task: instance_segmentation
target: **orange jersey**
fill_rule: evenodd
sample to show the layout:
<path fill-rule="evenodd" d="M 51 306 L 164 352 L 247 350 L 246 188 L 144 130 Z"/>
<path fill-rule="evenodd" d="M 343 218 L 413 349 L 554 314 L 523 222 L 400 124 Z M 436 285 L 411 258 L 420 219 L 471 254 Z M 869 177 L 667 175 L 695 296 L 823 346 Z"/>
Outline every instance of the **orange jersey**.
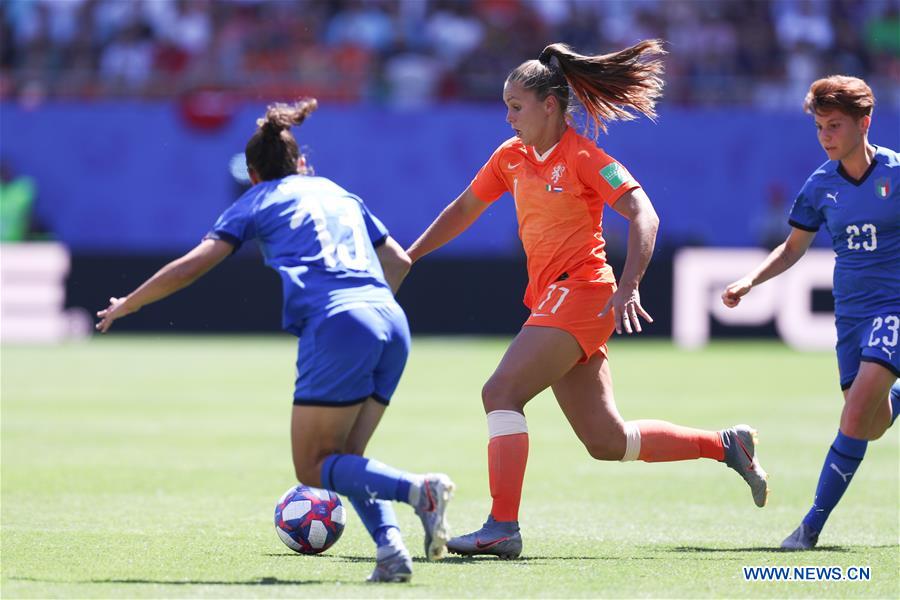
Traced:
<path fill-rule="evenodd" d="M 518 138 L 510 138 L 498 148 L 472 181 L 471 188 L 476 197 L 486 202 L 495 202 L 506 190 L 511 193 L 515 202 L 521 240 L 526 254 L 529 283 L 523 300 L 530 309 L 546 287 L 564 275 L 582 280 L 616 283 L 613 273 L 606 261 L 604 240 L 602 236 L 602 216 L 604 204 L 612 204 L 626 192 L 640 187 L 626 169 L 588 139 L 569 128 L 564 133 L 558 144 L 543 157 L 537 156 L 534 148 L 525 146 Z"/>

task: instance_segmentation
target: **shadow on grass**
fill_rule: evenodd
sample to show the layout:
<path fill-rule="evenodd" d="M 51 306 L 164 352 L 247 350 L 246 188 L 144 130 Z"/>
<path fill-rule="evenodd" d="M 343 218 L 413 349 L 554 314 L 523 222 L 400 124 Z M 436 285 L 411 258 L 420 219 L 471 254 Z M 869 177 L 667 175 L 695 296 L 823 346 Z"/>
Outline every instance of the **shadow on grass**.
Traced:
<path fill-rule="evenodd" d="M 301 560 L 306 559 L 311 560 L 332 561 L 351 562 L 370 563 L 375 561 L 375 554 L 368 556 L 338 555 L 325 554 L 319 555 L 306 555 L 298 553 L 262 553 L 261 556 L 276 558 L 283 558 L 295 560 Z M 414 562 L 428 562 L 423 558 L 416 558 L 412 558 Z"/>
<path fill-rule="evenodd" d="M 312 580 L 301 580 L 281 579 L 274 577 L 263 577 L 241 581 L 199 580 L 129 579 L 114 579 L 116 578 L 81 580 L 59 580 L 25 577 L 9 577 L 13 580 L 60 584 L 131 584 L 154 585 L 218 585 L 241 586 L 281 586 L 304 585 L 332 584 L 336 581 Z M 344 585 L 354 582 L 340 582 Z"/>
<path fill-rule="evenodd" d="M 622 556 L 522 556 L 515 559 L 507 559 L 501 560 L 494 556 L 483 555 L 479 556 L 458 556 L 450 555 L 442 559 L 439 563 L 456 564 L 462 564 L 480 561 L 499 561 L 503 563 L 539 563 L 545 561 L 621 561 L 644 560 L 659 560 L 663 557 L 655 556 L 634 557 Z M 374 563 L 374 556 L 333 555 L 323 555 L 314 557 L 319 560 L 330 560 L 342 562 L 361 563 Z M 263 556 L 294 558 L 303 556 L 298 554 L 268 553 Z M 413 557 L 413 563 L 432 563 L 423 557 Z"/>
<path fill-rule="evenodd" d="M 537 563 L 555 561 L 635 561 L 660 560 L 662 557 L 654 556 L 632 557 L 622 556 L 523 556 L 513 559 L 499 559 L 494 556 L 483 556 L 448 556 L 441 561 L 442 563 L 457 564 L 464 564 L 476 562 L 482 562 L 497 561 L 508 564 Z M 426 560 L 421 559 L 423 563 Z"/>
<path fill-rule="evenodd" d="M 705 547 L 685 546 L 679 546 L 668 549 L 671 551 L 685 553 L 747 553 L 752 552 L 757 553 L 761 552 L 770 553 L 783 553 L 798 554 L 798 551 L 781 548 L 777 546 L 744 547 L 724 548 Z M 824 553 L 829 552 L 843 553 L 852 552 L 850 547 L 834 546 L 822 546 L 806 552 Z"/>

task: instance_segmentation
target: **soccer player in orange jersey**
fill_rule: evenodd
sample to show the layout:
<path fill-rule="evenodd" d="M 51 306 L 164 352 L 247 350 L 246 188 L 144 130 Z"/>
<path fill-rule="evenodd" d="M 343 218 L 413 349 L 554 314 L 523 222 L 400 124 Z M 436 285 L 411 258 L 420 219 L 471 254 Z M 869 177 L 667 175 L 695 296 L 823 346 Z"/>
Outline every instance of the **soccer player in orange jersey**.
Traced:
<path fill-rule="evenodd" d="M 606 343 L 613 332 L 641 333 L 641 320 L 653 322 L 641 304 L 639 285 L 653 251 L 659 218 L 645 192 L 627 169 L 596 146 L 593 140 L 574 131 L 568 118 L 571 92 L 579 99 L 596 130 L 606 130 L 606 121 L 634 118 L 632 110 L 652 118 L 662 87 L 661 41 L 649 40 L 604 56 L 581 56 L 562 43 L 545 47 L 538 60 L 528 60 L 511 72 L 504 83 L 503 98 L 514 137 L 501 144 L 464 192 L 447 207 L 407 251 L 413 262 L 447 243 L 469 227 L 491 203 L 508 191 L 515 202 L 521 239 L 526 253 L 529 281 L 523 301 L 532 312 L 481 392 L 489 429 L 488 460 L 492 509 L 482 529 L 450 540 L 448 550 L 462 555 L 491 554 L 506 558 L 517 557 L 523 548 L 517 518 L 529 446 L 524 407 L 531 398 L 549 386 L 576 434 L 593 458 L 605 460 L 658 462 L 707 458 L 722 461 L 739 472 L 750 486 L 755 503 L 764 507 L 768 491 L 765 473 L 755 457 L 755 431 L 744 424 L 717 432 L 687 428 L 658 420 L 623 421 L 615 404 Z M 601 214 L 607 204 L 629 220 L 628 253 L 618 285 L 605 257 Z"/>

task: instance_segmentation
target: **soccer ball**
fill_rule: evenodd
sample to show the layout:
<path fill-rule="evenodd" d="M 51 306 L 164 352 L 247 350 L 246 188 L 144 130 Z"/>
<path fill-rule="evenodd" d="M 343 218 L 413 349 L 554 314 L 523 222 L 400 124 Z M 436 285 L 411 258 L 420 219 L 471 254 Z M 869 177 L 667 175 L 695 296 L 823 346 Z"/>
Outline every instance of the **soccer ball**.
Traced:
<path fill-rule="evenodd" d="M 296 552 L 303 554 L 318 554 L 330 548 L 341 537 L 345 524 L 345 511 L 340 499 L 335 493 L 326 490 L 305 486 L 301 484 L 289 488 L 276 504 L 274 516 L 274 522 L 277 534 L 284 544 Z"/>

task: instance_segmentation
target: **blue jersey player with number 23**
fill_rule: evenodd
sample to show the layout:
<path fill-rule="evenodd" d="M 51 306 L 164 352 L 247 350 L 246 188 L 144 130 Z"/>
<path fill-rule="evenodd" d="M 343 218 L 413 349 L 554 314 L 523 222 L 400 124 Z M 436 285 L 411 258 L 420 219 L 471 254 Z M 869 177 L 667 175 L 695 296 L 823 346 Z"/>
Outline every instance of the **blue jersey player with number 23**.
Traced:
<path fill-rule="evenodd" d="M 869 441 L 879 439 L 894 422 L 900 409 L 900 278 L 900 155 L 894 150 L 869 144 L 868 135 L 875 99 L 867 83 L 855 77 L 833 76 L 813 82 L 803 106 L 814 117 L 819 139 L 829 159 L 810 176 L 795 201 L 790 216 L 791 234 L 753 272 L 728 286 L 722 296 L 724 304 L 733 308 L 753 287 L 784 272 L 805 254 L 818 230 L 824 226 L 830 236 L 836 257 L 833 280 L 839 377 L 845 400 L 838 432 L 825 458 L 812 506 L 796 530 L 782 542 L 782 549 L 807 550 L 814 548 L 825 523 L 860 466 Z"/>
<path fill-rule="evenodd" d="M 326 178 L 312 176 L 289 128 L 302 123 L 317 106 L 315 99 L 304 99 L 292 105 L 277 104 L 270 106 L 244 151 L 253 187 L 224 212 L 202 242 L 184 256 L 168 264 L 125 298 L 110 298 L 110 306 L 98 312 L 97 330 L 105 333 L 115 320 L 186 287 L 234 252 L 244 241 L 257 240 L 267 264 L 280 274 L 283 286 L 283 328 L 299 337 L 296 381 L 291 422 L 292 455 L 296 477 L 304 484 L 329 489 L 348 497 L 376 544 L 376 565 L 369 582 L 405 582 L 411 578 L 412 561 L 401 537 L 390 500 L 411 504 L 423 523 L 426 560 L 443 558 L 449 534 L 444 514 L 454 486 L 445 474 L 414 475 L 362 456 L 398 384 L 409 352 L 410 336 L 406 317 L 393 296 L 409 269 L 410 259 L 360 199 Z"/>

